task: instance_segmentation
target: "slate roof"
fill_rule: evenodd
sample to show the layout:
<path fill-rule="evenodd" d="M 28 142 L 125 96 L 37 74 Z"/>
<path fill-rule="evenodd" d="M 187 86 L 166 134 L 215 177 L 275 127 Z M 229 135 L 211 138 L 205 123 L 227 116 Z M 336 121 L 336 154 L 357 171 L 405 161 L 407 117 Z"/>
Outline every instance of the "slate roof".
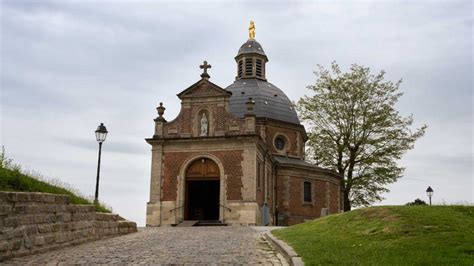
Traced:
<path fill-rule="evenodd" d="M 255 101 L 254 112 L 257 118 L 262 117 L 269 118 L 294 124 L 300 125 L 300 122 L 294 107 L 284 92 L 274 85 L 266 81 L 258 79 L 239 79 L 225 89 L 233 93 L 229 101 L 230 112 L 237 117 L 244 117 L 246 110 L 245 103 L 250 97 Z"/>
<path fill-rule="evenodd" d="M 307 167 L 322 169 L 325 169 L 312 164 L 307 162 L 303 160 L 296 158 L 294 158 L 283 156 L 274 155 L 275 160 L 279 163 L 284 164 L 289 164 L 302 166 Z"/>
<path fill-rule="evenodd" d="M 343 178 L 340 174 L 335 171 L 328 169 L 320 167 L 297 158 L 293 158 L 284 156 L 274 155 L 274 158 L 279 164 L 284 165 L 297 166 L 295 167 L 301 166 L 299 167 L 309 168 L 320 171 L 326 172 L 338 177 L 339 178 Z"/>
<path fill-rule="evenodd" d="M 250 39 L 242 45 L 239 50 L 237 56 L 238 56 L 242 54 L 254 53 L 266 56 L 266 55 L 261 45 L 254 39 Z"/>

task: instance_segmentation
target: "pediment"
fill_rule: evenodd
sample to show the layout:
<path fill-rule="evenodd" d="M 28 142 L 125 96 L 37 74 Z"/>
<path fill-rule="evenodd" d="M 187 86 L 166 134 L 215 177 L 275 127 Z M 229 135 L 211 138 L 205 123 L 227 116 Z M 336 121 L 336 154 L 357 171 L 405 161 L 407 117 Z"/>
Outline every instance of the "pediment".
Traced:
<path fill-rule="evenodd" d="M 180 99 L 184 98 L 199 97 L 212 97 L 225 96 L 229 97 L 233 94 L 232 93 L 207 80 L 206 79 L 202 79 L 181 92 L 177 95 Z"/>

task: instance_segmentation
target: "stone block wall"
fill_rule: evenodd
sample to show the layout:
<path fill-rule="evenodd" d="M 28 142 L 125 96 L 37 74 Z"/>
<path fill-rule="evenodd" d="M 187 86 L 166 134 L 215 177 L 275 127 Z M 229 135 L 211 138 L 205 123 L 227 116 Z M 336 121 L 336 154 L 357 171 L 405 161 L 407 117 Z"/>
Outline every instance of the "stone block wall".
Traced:
<path fill-rule="evenodd" d="M 19 257 L 48 251 L 99 239 L 131 233 L 137 231 L 136 223 L 125 220 L 116 214 L 102 213 L 96 213 L 94 205 L 70 205 L 68 196 L 44 193 L 8 192 L 0 192 L 0 262 L 15 257 Z"/>

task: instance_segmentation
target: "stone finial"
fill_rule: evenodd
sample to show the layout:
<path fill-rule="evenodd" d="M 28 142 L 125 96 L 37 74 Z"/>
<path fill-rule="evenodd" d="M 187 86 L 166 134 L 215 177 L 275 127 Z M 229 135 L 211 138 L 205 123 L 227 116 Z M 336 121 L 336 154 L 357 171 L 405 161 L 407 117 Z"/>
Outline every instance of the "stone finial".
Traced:
<path fill-rule="evenodd" d="M 163 105 L 163 104 L 161 101 L 159 104 L 159 107 L 156 108 L 159 116 L 157 119 L 159 121 L 166 121 L 163 116 L 164 112 L 166 109 Z"/>
<path fill-rule="evenodd" d="M 245 132 L 250 134 L 254 134 L 255 132 L 256 115 L 255 114 L 253 111 L 254 110 L 255 102 L 252 98 L 249 98 L 247 102 L 245 103 L 246 107 L 245 122 Z"/>
<path fill-rule="evenodd" d="M 253 113 L 253 110 L 255 105 L 255 101 L 250 97 L 246 103 L 245 103 L 247 111 L 248 114 Z"/>

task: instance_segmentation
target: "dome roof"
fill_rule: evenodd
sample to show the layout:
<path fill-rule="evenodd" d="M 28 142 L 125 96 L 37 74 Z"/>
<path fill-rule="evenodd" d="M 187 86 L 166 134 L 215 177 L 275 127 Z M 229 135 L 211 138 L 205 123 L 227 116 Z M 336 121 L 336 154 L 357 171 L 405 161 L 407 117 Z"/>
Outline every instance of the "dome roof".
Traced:
<path fill-rule="evenodd" d="M 250 97 L 255 101 L 254 112 L 257 118 L 262 117 L 269 118 L 290 123 L 299 125 L 300 123 L 296 112 L 291 102 L 285 94 L 276 86 L 266 81 L 258 79 L 239 79 L 225 89 L 233 93 L 229 101 L 230 112 L 237 117 L 244 117 L 246 110 L 245 103 Z"/>
<path fill-rule="evenodd" d="M 242 45 L 239 50 L 237 56 L 238 56 L 242 54 L 249 54 L 254 53 L 266 56 L 266 55 L 261 45 L 254 39 L 250 39 Z"/>

